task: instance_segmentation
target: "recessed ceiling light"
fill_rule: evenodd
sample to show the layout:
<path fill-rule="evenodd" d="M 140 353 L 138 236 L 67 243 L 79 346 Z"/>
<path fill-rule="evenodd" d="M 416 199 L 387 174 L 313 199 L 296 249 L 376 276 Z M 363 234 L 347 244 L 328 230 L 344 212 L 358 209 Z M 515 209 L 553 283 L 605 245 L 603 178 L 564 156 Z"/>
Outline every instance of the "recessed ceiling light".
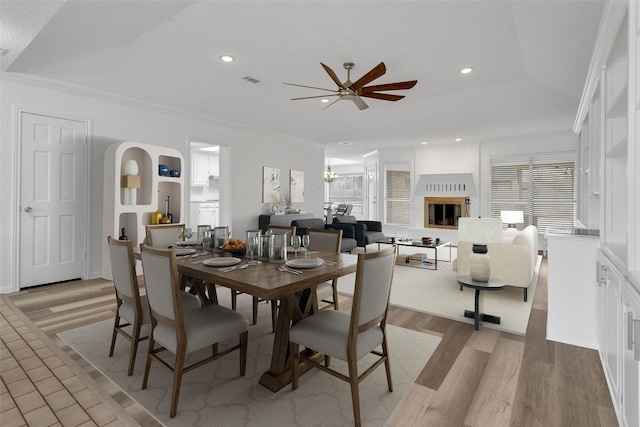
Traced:
<path fill-rule="evenodd" d="M 325 103 L 329 102 L 329 100 L 325 98 L 321 99 L 322 104 L 323 103 Z"/>
<path fill-rule="evenodd" d="M 224 55 L 220 56 L 220 58 L 223 62 L 228 62 L 226 63 L 232 62 L 236 59 L 235 58 L 229 55 Z"/>
<path fill-rule="evenodd" d="M 474 68 L 472 67 L 466 67 L 461 69 L 458 71 L 462 74 L 468 74 L 474 71 Z"/>
<path fill-rule="evenodd" d="M 457 142 L 459 142 L 463 139 L 459 137 L 455 138 L 456 143 Z"/>
<path fill-rule="evenodd" d="M 338 144 L 341 145 L 348 146 L 352 146 L 353 144 L 352 142 L 348 141 L 339 141 Z"/>
<path fill-rule="evenodd" d="M 425 145 L 429 142 L 425 141 L 422 141 L 421 144 L 423 145 Z"/>

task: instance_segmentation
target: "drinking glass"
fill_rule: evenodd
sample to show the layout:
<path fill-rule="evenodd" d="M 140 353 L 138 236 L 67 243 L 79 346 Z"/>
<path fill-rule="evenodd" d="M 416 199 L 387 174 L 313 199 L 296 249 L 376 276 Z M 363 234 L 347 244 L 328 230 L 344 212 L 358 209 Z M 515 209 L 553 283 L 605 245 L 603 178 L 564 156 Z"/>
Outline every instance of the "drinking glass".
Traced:
<path fill-rule="evenodd" d="M 294 249 L 295 256 L 297 259 L 297 251 L 298 249 L 301 245 L 301 240 L 300 236 L 296 235 L 293 235 L 291 238 L 291 245 Z"/>
<path fill-rule="evenodd" d="M 305 249 L 305 258 L 308 257 L 308 249 L 310 241 L 309 236 L 308 234 L 304 234 L 306 235 L 302 236 L 302 245 Z"/>
<path fill-rule="evenodd" d="M 190 228 L 186 228 L 184 231 L 184 235 L 188 242 L 192 237 L 193 235 L 193 230 Z"/>
<path fill-rule="evenodd" d="M 202 246 L 202 255 L 206 255 L 207 254 L 206 247 L 207 249 L 211 240 L 211 232 L 208 230 L 202 234 L 201 242 Z"/>
<path fill-rule="evenodd" d="M 185 237 L 185 230 L 181 228 L 180 228 L 177 234 L 178 234 L 178 243 L 183 242 L 183 241 Z"/>
<path fill-rule="evenodd" d="M 287 259 L 286 253 L 287 247 L 287 234 L 286 233 L 282 234 L 274 234 L 273 237 L 272 244 L 273 244 L 271 252 L 270 262 L 285 262 Z"/>

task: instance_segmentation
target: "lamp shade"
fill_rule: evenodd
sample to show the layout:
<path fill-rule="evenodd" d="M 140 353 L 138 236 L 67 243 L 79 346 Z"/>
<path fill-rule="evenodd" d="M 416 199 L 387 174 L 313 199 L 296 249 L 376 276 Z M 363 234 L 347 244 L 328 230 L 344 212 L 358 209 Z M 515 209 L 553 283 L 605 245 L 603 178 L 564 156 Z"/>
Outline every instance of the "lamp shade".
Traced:
<path fill-rule="evenodd" d="M 511 225 L 520 224 L 524 222 L 524 216 L 523 211 L 501 211 L 500 215 L 502 223 L 505 223 Z"/>
<path fill-rule="evenodd" d="M 497 218 L 478 218 L 464 217 L 459 218 L 458 231 L 458 241 L 468 242 L 476 244 L 503 243 L 503 238 L 502 221 Z"/>

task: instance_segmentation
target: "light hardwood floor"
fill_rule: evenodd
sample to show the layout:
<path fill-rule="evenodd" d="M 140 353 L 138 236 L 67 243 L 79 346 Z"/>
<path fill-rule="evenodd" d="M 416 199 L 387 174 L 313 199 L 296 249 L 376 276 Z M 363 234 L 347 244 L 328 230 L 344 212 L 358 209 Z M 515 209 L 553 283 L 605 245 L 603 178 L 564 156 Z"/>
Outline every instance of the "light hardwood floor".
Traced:
<path fill-rule="evenodd" d="M 617 426 L 617 422 L 598 355 L 596 351 L 545 340 L 547 305 L 547 264 L 545 258 L 542 265 L 527 333 L 522 337 L 485 328 L 475 332 L 471 325 L 395 307 L 390 308 L 389 322 L 398 326 L 441 336 L 441 343 L 389 421 L 390 426 Z M 56 336 L 58 332 L 106 319 L 112 319 L 115 305 L 112 283 L 102 280 L 91 280 L 45 286 L 26 290 L 8 296 L 11 302 L 85 371 L 132 417 L 145 427 L 159 425 L 146 411 L 105 378 Z M 342 295 L 341 308 L 349 310 L 350 300 Z"/>

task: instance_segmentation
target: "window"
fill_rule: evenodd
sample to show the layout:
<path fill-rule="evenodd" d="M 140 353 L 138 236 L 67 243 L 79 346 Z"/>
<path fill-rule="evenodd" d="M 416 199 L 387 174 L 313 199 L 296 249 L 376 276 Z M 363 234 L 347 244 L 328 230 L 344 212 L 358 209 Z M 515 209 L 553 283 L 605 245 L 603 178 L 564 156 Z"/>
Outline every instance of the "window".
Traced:
<path fill-rule="evenodd" d="M 363 174 L 356 174 L 354 175 L 341 175 L 329 184 L 329 201 L 333 204 L 352 204 L 353 208 L 351 214 L 355 215 L 364 213 L 363 206 Z"/>
<path fill-rule="evenodd" d="M 522 227 L 529 225 L 535 225 L 541 233 L 545 233 L 548 227 L 573 227 L 575 223 L 576 209 L 575 155 L 559 155 L 542 157 L 524 160 L 512 160 L 495 159 L 491 161 L 491 216 L 499 218 L 501 210 L 520 210 L 524 212 L 524 223 Z"/>
<path fill-rule="evenodd" d="M 389 165 L 385 167 L 385 224 L 411 226 L 411 208 L 412 204 L 411 193 L 411 173 L 409 164 L 397 164 L 393 165 Z"/>

